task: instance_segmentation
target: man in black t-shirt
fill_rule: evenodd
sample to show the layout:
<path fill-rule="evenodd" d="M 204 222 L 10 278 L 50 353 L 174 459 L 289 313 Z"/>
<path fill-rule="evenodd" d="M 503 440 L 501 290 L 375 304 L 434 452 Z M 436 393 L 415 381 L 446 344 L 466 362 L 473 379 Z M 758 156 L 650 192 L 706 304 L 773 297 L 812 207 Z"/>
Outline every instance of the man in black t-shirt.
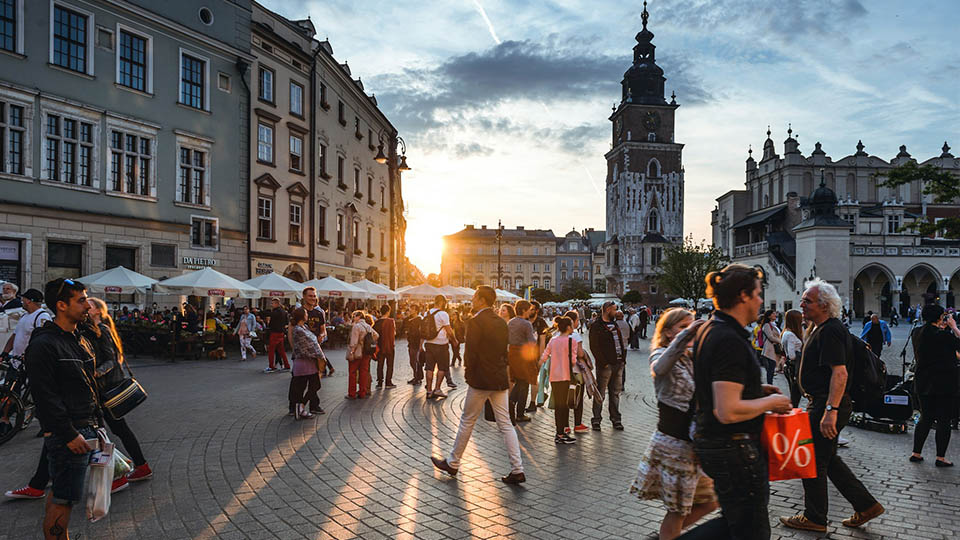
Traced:
<path fill-rule="evenodd" d="M 809 400 L 808 410 L 814 442 L 817 477 L 803 480 L 805 510 L 794 516 L 780 518 L 781 523 L 792 528 L 817 532 L 826 532 L 828 504 L 827 483 L 828 477 L 854 508 L 855 514 L 841 523 L 848 527 L 858 527 L 885 512 L 883 508 L 837 454 L 837 440 L 840 432 L 849 420 L 853 405 L 848 394 L 848 369 L 853 367 L 852 337 L 839 319 L 841 312 L 841 300 L 834 286 L 817 278 L 808 284 L 800 302 L 804 317 L 813 324 L 807 334 L 799 365 L 799 386 Z"/>
<path fill-rule="evenodd" d="M 267 327 L 268 343 L 267 347 L 269 366 L 263 370 L 265 373 L 269 373 L 282 370 L 289 370 L 290 366 L 286 355 L 285 348 L 286 327 L 288 321 L 288 317 L 278 298 L 271 299 L 272 310 L 267 313 Z M 283 363 L 283 368 L 276 367 L 275 362 L 275 358 L 278 354 Z"/>
<path fill-rule="evenodd" d="M 601 315 L 589 327 L 589 341 L 590 349 L 596 361 L 596 381 L 600 395 L 607 394 L 608 410 L 611 421 L 615 430 L 623 430 L 622 417 L 619 408 L 619 400 L 623 385 L 623 370 L 625 365 L 627 341 L 629 336 L 624 336 L 616 321 L 616 306 L 613 301 L 603 303 Z M 600 431 L 602 416 L 602 401 L 594 400 L 591 423 L 593 431 Z"/>
<path fill-rule="evenodd" d="M 327 337 L 326 324 L 326 314 L 323 309 L 319 307 L 319 301 L 315 287 L 306 287 L 303 291 L 303 306 L 306 311 L 306 326 L 317 338 L 321 346 L 325 341 Z M 336 371 L 324 354 L 324 371 L 323 376 L 331 375 Z"/>

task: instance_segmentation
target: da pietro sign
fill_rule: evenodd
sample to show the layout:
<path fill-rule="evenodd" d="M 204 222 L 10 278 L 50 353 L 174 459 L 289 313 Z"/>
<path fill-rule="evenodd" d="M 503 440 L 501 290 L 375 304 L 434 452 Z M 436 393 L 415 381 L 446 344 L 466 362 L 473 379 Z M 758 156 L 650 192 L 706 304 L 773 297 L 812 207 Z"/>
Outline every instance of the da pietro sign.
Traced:
<path fill-rule="evenodd" d="M 217 266 L 218 262 L 214 259 L 197 257 L 190 257 L 184 256 L 182 259 L 182 263 L 185 268 L 192 269 L 200 269 Z"/>

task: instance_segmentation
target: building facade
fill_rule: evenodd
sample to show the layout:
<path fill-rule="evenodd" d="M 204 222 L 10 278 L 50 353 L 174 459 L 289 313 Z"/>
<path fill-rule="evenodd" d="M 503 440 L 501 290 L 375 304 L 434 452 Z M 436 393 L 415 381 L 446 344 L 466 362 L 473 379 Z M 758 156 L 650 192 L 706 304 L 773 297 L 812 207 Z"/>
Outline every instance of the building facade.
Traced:
<path fill-rule="evenodd" d="M 766 304 L 777 309 L 797 308 L 804 281 L 818 275 L 836 285 L 847 307 L 860 317 L 869 310 L 887 316 L 894 307 L 903 315 L 908 307 L 934 302 L 953 308 L 960 290 L 960 242 L 935 236 L 928 238 L 901 228 L 917 220 L 933 220 L 959 214 L 960 204 L 935 204 L 930 195 L 924 195 L 919 182 L 895 188 L 881 186 L 890 170 L 914 159 L 903 145 L 891 160 L 868 154 L 862 142 L 856 144 L 856 152 L 834 162 L 817 142 L 809 157 L 802 154 L 790 128 L 783 144 L 784 156 L 778 155 L 768 127 L 761 160 L 756 162 L 750 150 L 746 165 L 746 189 L 728 192 L 720 197 L 712 214 L 713 243 L 734 261 L 762 267 L 767 277 Z M 960 175 L 960 163 L 945 142 L 940 154 L 920 162 Z"/>
<path fill-rule="evenodd" d="M 588 289 L 592 289 L 593 277 L 593 250 L 588 236 L 573 229 L 563 237 L 558 239 L 556 243 L 556 276 L 557 290 L 563 290 L 571 281 L 579 281 L 584 283 Z"/>
<path fill-rule="evenodd" d="M 606 192 L 606 235 L 605 252 L 607 292 L 620 295 L 632 290 L 640 292 L 646 304 L 661 305 L 666 299 L 658 289 L 656 282 L 665 247 L 683 240 L 683 217 L 684 173 L 682 163 L 682 144 L 675 142 L 675 112 L 678 106 L 674 95 L 669 103 L 664 98 L 664 72 L 655 62 L 654 34 L 647 29 L 649 15 L 645 7 L 642 14 L 643 30 L 637 34 L 632 66 L 623 75 L 621 100 L 609 118 L 612 124 L 612 148 L 605 156 L 607 163 Z"/>
<path fill-rule="evenodd" d="M 604 245 L 606 235 L 606 231 L 597 231 L 592 228 L 584 229 L 582 234 L 586 239 L 591 249 L 593 270 L 592 277 L 592 290 L 597 293 L 606 292 L 606 257 Z"/>
<path fill-rule="evenodd" d="M 485 284 L 520 293 L 528 286 L 555 291 L 559 289 L 554 273 L 557 260 L 557 239 L 552 230 L 528 230 L 521 226 L 514 229 L 503 229 L 500 242 L 499 273 L 498 268 L 498 241 L 496 228 L 489 229 L 484 225 L 479 228 L 467 224 L 464 229 L 454 234 L 445 236 L 441 265 L 440 277 L 443 284 L 472 287 Z"/>
<path fill-rule="evenodd" d="M 249 34 L 237 29 L 250 28 L 251 5 L 245 0 L 212 0 L 201 5 L 174 2 L 52 0 L 43 2 L 7 0 L 0 40 L 0 194 L 0 278 L 27 287 L 41 287 L 45 281 L 60 277 L 77 277 L 120 265 L 159 279 L 208 265 L 239 278 L 247 278 L 247 197 L 249 166 L 247 149 L 249 101 L 242 87 L 250 61 Z"/>

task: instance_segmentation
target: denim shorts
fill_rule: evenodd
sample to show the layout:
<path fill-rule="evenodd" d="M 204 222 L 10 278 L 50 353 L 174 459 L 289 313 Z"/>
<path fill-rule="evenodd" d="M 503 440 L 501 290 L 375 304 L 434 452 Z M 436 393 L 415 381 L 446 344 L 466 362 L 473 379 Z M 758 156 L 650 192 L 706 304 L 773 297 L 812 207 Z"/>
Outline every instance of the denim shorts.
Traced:
<path fill-rule="evenodd" d="M 84 480 L 89 465 L 90 453 L 76 454 L 67 447 L 67 442 L 55 434 L 51 434 L 43 440 L 47 454 L 49 474 L 52 481 L 52 503 L 57 504 L 71 506 L 81 501 L 84 495 Z M 97 439 L 96 430 L 91 427 L 77 429 L 85 439 Z"/>

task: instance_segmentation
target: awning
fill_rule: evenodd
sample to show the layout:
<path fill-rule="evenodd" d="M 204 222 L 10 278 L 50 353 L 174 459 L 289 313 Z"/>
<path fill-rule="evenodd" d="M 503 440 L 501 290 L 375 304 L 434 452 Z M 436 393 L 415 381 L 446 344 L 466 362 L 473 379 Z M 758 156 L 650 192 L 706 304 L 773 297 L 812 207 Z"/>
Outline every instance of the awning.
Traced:
<path fill-rule="evenodd" d="M 734 224 L 732 228 L 738 228 L 750 225 L 764 223 L 777 216 L 786 209 L 786 205 L 784 205 L 779 207 L 760 212 L 747 217 Z"/>

